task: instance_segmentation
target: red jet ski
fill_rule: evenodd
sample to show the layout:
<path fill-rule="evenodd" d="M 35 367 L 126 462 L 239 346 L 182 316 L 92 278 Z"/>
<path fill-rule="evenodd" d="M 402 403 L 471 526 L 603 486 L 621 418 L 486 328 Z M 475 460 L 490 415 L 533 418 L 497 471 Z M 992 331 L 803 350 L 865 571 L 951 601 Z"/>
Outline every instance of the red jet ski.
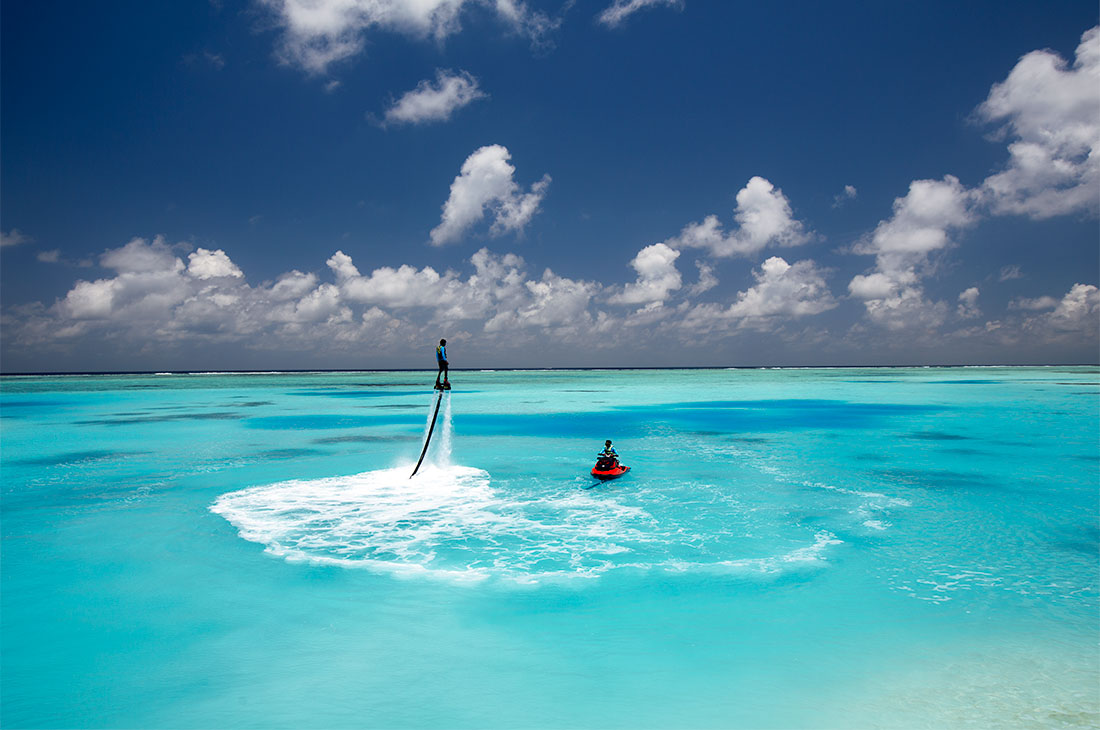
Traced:
<path fill-rule="evenodd" d="M 631 467 L 621 465 L 614 457 L 606 456 L 599 456 L 594 467 L 591 471 L 591 475 L 598 480 L 604 481 L 616 478 L 629 471 Z"/>

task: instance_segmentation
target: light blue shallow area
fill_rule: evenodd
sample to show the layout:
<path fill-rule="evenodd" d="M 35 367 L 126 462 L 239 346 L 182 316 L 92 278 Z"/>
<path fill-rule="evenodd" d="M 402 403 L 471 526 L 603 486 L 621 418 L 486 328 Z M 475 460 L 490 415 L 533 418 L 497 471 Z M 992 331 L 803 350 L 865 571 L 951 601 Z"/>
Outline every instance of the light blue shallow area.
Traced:
<path fill-rule="evenodd" d="M 477 727 L 484 728 L 1095 727 L 1100 721 L 1100 371 L 1093 367 L 1036 368 L 454 372 L 424 472 L 409 480 L 434 397 L 425 372 L 19 377 L 0 379 L 0 475 L 2 479 L 2 727 L 227 728 Z M 631 473 L 596 487 L 586 474 L 605 438 L 613 439 Z"/>

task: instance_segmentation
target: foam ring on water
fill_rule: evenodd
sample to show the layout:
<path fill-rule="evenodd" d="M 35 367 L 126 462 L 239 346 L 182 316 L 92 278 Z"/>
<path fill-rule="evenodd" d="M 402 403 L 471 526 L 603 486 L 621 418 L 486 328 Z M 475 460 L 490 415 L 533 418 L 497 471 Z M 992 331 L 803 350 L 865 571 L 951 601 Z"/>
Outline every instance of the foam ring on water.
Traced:
<path fill-rule="evenodd" d="M 426 465 L 413 481 L 404 467 L 312 480 L 299 480 L 254 487 L 221 495 L 209 508 L 235 526 L 242 538 L 264 545 L 267 552 L 287 560 L 365 568 L 401 576 L 426 576 L 461 582 L 475 582 L 494 577 L 524 583 L 577 578 L 593 578 L 613 569 L 694 571 L 767 575 L 823 562 L 827 547 L 842 542 L 826 531 L 816 532 L 811 545 L 784 549 L 770 556 L 746 558 L 726 551 L 698 554 L 687 559 L 681 554 L 685 531 L 693 525 L 656 518 L 641 506 L 623 504 L 610 497 L 572 490 L 564 494 L 535 496 L 511 495 L 493 490 L 488 472 L 471 467 Z"/>

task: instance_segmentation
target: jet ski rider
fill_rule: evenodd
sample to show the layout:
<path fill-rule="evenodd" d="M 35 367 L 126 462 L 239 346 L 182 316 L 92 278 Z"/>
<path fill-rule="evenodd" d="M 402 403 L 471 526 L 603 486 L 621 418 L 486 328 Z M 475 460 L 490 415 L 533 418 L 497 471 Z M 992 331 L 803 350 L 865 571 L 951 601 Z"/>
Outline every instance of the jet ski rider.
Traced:
<path fill-rule="evenodd" d="M 612 445 L 612 440 L 606 440 L 604 450 L 597 455 L 601 457 L 608 457 L 614 460 L 615 463 L 618 463 L 618 455 L 616 449 Z"/>

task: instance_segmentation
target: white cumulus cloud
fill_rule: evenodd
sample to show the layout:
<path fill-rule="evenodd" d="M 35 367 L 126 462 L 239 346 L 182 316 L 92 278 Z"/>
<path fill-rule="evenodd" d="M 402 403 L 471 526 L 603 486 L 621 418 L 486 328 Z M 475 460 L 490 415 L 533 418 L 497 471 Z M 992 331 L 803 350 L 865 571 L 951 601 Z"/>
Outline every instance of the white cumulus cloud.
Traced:
<path fill-rule="evenodd" d="M 974 208 L 974 193 L 963 187 L 957 178 L 949 175 L 942 180 L 918 180 L 912 182 L 907 195 L 894 201 L 892 217 L 879 223 L 872 234 L 853 248 L 854 253 L 876 256 L 875 271 L 854 276 L 848 286 L 851 296 L 863 299 L 869 318 L 894 330 L 910 325 L 926 327 L 943 321 L 947 305 L 926 301 L 920 282 L 929 269 L 929 256 L 952 245 L 951 233 L 974 223 L 977 218 Z"/>
<path fill-rule="evenodd" d="M 702 223 L 692 223 L 685 227 L 678 236 L 664 242 L 674 248 L 696 247 L 706 249 L 714 256 L 752 255 L 769 246 L 795 246 L 809 242 L 814 236 L 805 230 L 804 224 L 794 218 L 791 206 L 785 195 L 768 180 L 755 175 L 738 193 L 734 218 L 739 228 L 726 234 L 716 215 L 707 216 Z"/>
<path fill-rule="evenodd" d="M 1075 283 L 1061 299 L 1049 296 L 1017 300 L 1010 305 L 1014 309 L 1032 310 L 1036 313 L 1024 318 L 1019 328 L 1021 335 L 1033 344 L 1065 344 L 1090 345 L 1093 353 L 1100 335 L 1100 290 L 1095 285 Z"/>
<path fill-rule="evenodd" d="M 877 272 L 866 275 L 856 275 L 849 284 L 849 290 L 852 296 L 861 299 L 880 299 L 890 296 L 896 292 L 899 283 L 886 274 Z"/>
<path fill-rule="evenodd" d="M 735 317 L 764 317 L 782 314 L 801 316 L 817 314 L 835 307 L 836 303 L 828 288 L 822 271 L 818 269 L 812 260 L 799 261 L 792 265 L 780 257 L 771 257 L 762 264 L 760 270 L 754 272 L 755 286 L 738 294 L 737 300 L 730 308 L 729 313 Z"/>
<path fill-rule="evenodd" d="M 918 286 L 907 286 L 899 289 L 891 295 L 879 298 L 869 299 L 864 302 L 869 319 L 876 324 L 891 330 L 928 330 L 941 326 L 945 320 L 948 312 L 948 305 L 941 301 L 931 301 L 926 298 L 922 288 Z"/>
<path fill-rule="evenodd" d="M 506 232 L 522 230 L 536 213 L 550 183 L 550 175 L 545 175 L 525 193 L 514 180 L 515 167 L 509 163 L 511 156 L 507 148 L 500 145 L 489 145 L 478 149 L 469 156 L 451 185 L 450 194 L 444 205 L 441 222 L 430 234 L 432 244 L 438 246 L 458 241 L 465 231 L 483 219 L 488 209 L 494 217 L 490 232 L 493 236 Z"/>
<path fill-rule="evenodd" d="M 435 81 L 425 80 L 421 81 L 414 90 L 407 92 L 398 99 L 385 111 L 384 120 L 386 124 L 419 124 L 449 120 L 454 111 L 487 96 L 479 87 L 476 79 L 466 71 L 455 73 L 445 70 L 437 70 Z"/>
<path fill-rule="evenodd" d="M 977 305 L 977 301 L 980 293 L 978 287 L 969 287 L 958 295 L 958 300 L 957 313 L 960 318 L 972 318 L 980 316 L 981 312 Z"/>
<path fill-rule="evenodd" d="M 243 277 L 242 271 L 232 262 L 224 251 L 220 249 L 212 251 L 200 247 L 194 252 L 189 255 L 189 262 L 187 270 L 190 275 L 202 280 L 223 277 L 239 278 Z"/>
<path fill-rule="evenodd" d="M 847 201 L 855 199 L 858 195 L 857 187 L 849 184 L 844 186 L 843 192 L 835 196 L 834 197 L 833 207 L 838 208 L 845 204 Z"/>
<path fill-rule="evenodd" d="M 505 331 L 510 328 L 551 327 L 557 331 L 557 336 L 575 336 L 585 330 L 592 319 L 588 309 L 589 303 L 599 288 L 597 284 L 560 277 L 547 269 L 539 280 L 529 280 L 524 283 L 528 293 L 517 307 L 499 312 L 485 323 L 485 331 Z"/>
<path fill-rule="evenodd" d="M 156 319 L 187 298 L 188 286 L 184 276 L 185 266 L 160 236 L 151 242 L 136 237 L 121 248 L 106 251 L 100 258 L 101 266 L 116 270 L 118 276 L 91 281 L 79 280 L 57 306 L 68 316 L 76 320 L 109 318 L 117 316 L 140 321 Z"/>
<path fill-rule="evenodd" d="M 441 301 L 444 285 L 452 276 L 443 277 L 430 267 L 418 269 L 409 265 L 403 265 L 397 268 L 383 267 L 376 269 L 366 276 L 362 276 L 352 262 L 351 258 L 339 250 L 326 262 L 335 274 L 341 291 L 348 300 L 394 307 L 435 307 Z"/>
<path fill-rule="evenodd" d="M 610 297 L 609 302 L 620 304 L 647 304 L 655 302 L 664 302 L 672 292 L 680 288 L 682 283 L 680 272 L 676 268 L 675 262 L 681 253 L 662 243 L 657 243 L 643 248 L 630 263 L 637 273 L 636 282 L 626 285 L 623 291 Z"/>
<path fill-rule="evenodd" d="M 324 74 L 331 64 L 359 55 L 364 47 L 368 33 L 375 30 L 398 33 L 416 38 L 431 38 L 439 41 L 461 30 L 460 16 L 464 7 L 472 5 L 491 8 L 510 31 L 529 37 L 536 44 L 543 42 L 545 35 L 556 28 L 560 23 L 516 0 L 259 0 L 271 13 L 274 24 L 280 31 L 278 54 L 281 60 L 313 74 Z"/>
<path fill-rule="evenodd" d="M 719 281 L 711 265 L 703 261 L 696 261 L 695 264 L 699 272 L 699 277 L 696 283 L 691 286 L 688 293 L 693 296 L 703 293 L 712 289 L 718 285 Z"/>
<path fill-rule="evenodd" d="M 683 7 L 683 0 L 615 0 L 612 4 L 603 10 L 597 17 L 598 22 L 608 27 L 617 27 L 633 14 L 646 8 L 662 6 L 680 9 Z"/>
<path fill-rule="evenodd" d="M 1076 283 L 1058 303 L 1054 310 L 1033 321 L 1033 325 L 1053 330 L 1057 332 L 1073 332 L 1086 334 L 1091 338 L 1095 338 L 1100 327 L 1100 289 L 1093 285 Z"/>
<path fill-rule="evenodd" d="M 1012 301 L 1009 305 L 1011 309 L 1017 309 L 1035 311 L 1053 309 L 1058 306 L 1059 300 L 1051 296 L 1044 295 L 1036 298 L 1020 298 Z"/>
<path fill-rule="evenodd" d="M 0 231 L 0 247 L 7 247 L 16 245 L 30 241 L 31 239 L 17 229 L 12 229 L 7 232 Z"/>
<path fill-rule="evenodd" d="M 731 321 L 742 327 L 764 328 L 775 324 L 775 320 L 801 317 L 819 314 L 835 307 L 837 303 L 825 280 L 825 273 L 810 259 L 790 264 L 781 257 L 769 257 L 753 275 L 757 283 L 745 291 L 739 292 L 734 302 L 727 307 L 715 304 L 704 304 L 695 306 L 685 318 L 684 324 L 689 330 L 708 331 Z"/>
<path fill-rule="evenodd" d="M 987 99 L 977 108 L 977 116 L 983 121 L 1001 125 L 1000 133 L 1011 140 L 1008 147 L 1010 158 L 1004 170 L 986 179 L 981 188 L 995 214 L 1022 214 L 1037 219 L 1081 211 L 1095 213 L 1100 205 L 1100 26 L 1083 33 L 1072 68 L 1058 54 L 1045 50 L 1034 51 L 1023 56 L 1004 81 L 993 86 Z"/>
<path fill-rule="evenodd" d="M 923 256 L 935 250 L 944 248 L 950 243 L 948 233 L 950 229 L 966 226 L 974 222 L 976 217 L 972 209 L 972 194 L 963 187 L 956 177 L 948 175 L 942 180 L 913 180 L 906 196 L 894 201 L 892 218 L 879 223 L 870 240 L 856 247 L 856 253 L 874 254 L 883 256 L 916 257 Z"/>

